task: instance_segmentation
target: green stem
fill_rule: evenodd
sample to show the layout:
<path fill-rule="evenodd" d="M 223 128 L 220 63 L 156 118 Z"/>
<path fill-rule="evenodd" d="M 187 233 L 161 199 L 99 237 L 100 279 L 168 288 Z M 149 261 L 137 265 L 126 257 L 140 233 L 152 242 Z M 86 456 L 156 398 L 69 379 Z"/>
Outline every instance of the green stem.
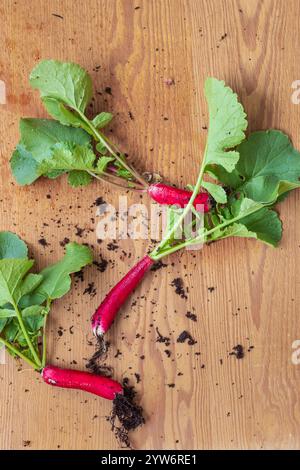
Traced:
<path fill-rule="evenodd" d="M 27 357 L 18 349 L 13 346 L 8 342 L 1 337 L 0 338 L 0 343 L 1 343 L 8 349 L 13 353 L 18 356 L 36 370 L 40 370 L 40 364 L 37 364 L 32 361 Z"/>
<path fill-rule="evenodd" d="M 137 191 L 145 191 L 145 189 L 134 187 L 130 187 L 129 185 L 125 186 L 115 182 L 111 180 L 106 179 L 93 172 L 89 170 L 86 170 L 91 176 L 99 180 L 104 182 L 108 182 L 114 185 L 123 189 L 129 189 Z M 101 172 L 101 175 L 103 175 L 108 177 L 115 176 L 105 172 Z"/>
<path fill-rule="evenodd" d="M 171 247 L 164 251 L 150 256 L 154 261 L 158 261 L 160 259 L 181 249 L 193 244 L 202 243 L 200 242 L 207 243 L 203 239 L 217 231 L 226 227 L 257 211 L 261 209 L 256 207 L 254 210 L 250 211 L 246 214 L 242 214 L 222 223 L 215 227 L 209 230 L 204 232 L 198 237 L 191 239 L 189 239 L 172 247 Z"/>
<path fill-rule="evenodd" d="M 43 336 L 42 343 L 43 343 L 42 350 L 42 368 L 44 368 L 46 364 L 46 357 L 47 347 L 46 330 L 47 320 L 50 309 L 51 303 L 51 299 L 48 298 L 46 303 L 47 313 L 45 314 L 43 326 Z"/>
<path fill-rule="evenodd" d="M 77 112 L 81 118 L 87 125 L 91 130 L 95 138 L 105 146 L 110 153 L 123 167 L 125 169 L 130 172 L 133 177 L 139 182 L 140 182 L 143 187 L 147 188 L 148 186 L 144 179 L 137 173 L 135 169 L 134 169 L 121 159 L 119 155 L 113 150 L 110 142 L 101 132 L 97 130 L 91 122 L 83 113 L 78 110 L 77 111 Z"/>
<path fill-rule="evenodd" d="M 41 361 L 30 339 L 28 334 L 21 314 L 16 304 L 12 304 L 15 310 L 20 326 L 20 327 L 25 338 L 32 355 L 36 363 L 40 368 L 41 365 Z"/>
<path fill-rule="evenodd" d="M 203 161 L 201 166 L 197 181 L 192 194 L 187 205 L 186 206 L 177 221 L 169 231 L 164 237 L 160 244 L 152 251 L 149 256 L 154 260 L 160 259 L 156 257 L 159 256 L 159 252 L 161 252 L 170 239 L 176 232 L 178 228 L 184 220 L 186 216 L 193 206 L 194 201 L 198 194 L 200 190 L 203 178 L 205 168 L 205 164 L 206 150 Z"/>

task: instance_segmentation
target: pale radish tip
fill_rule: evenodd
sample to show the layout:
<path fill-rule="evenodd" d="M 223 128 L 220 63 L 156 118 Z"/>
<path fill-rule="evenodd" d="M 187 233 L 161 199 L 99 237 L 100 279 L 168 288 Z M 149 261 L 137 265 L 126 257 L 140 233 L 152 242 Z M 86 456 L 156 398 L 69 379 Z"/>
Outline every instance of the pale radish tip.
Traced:
<path fill-rule="evenodd" d="M 93 334 L 98 338 L 102 338 L 104 334 L 104 332 L 101 326 L 98 325 L 93 328 Z"/>

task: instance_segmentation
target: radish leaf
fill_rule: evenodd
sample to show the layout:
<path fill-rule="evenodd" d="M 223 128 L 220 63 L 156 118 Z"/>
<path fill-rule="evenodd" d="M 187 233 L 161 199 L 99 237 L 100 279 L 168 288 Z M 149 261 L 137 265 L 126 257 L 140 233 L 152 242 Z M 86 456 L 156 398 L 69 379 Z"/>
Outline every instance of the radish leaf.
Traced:
<path fill-rule="evenodd" d="M 86 186 L 87 185 L 92 181 L 92 176 L 88 173 L 86 171 L 78 170 L 73 170 L 69 172 L 68 177 L 68 181 L 71 186 L 74 187 Z"/>
<path fill-rule="evenodd" d="M 38 304 L 42 300 L 48 298 L 52 300 L 63 296 L 69 291 L 71 284 L 71 279 L 70 274 L 78 271 L 87 265 L 92 263 L 92 257 L 91 250 L 86 246 L 73 242 L 66 245 L 66 252 L 63 258 L 56 263 L 47 267 L 43 270 L 40 273 L 43 279 L 39 286 L 37 288 L 31 295 L 38 300 Z"/>
<path fill-rule="evenodd" d="M 239 158 L 238 152 L 233 150 L 227 152 L 227 149 L 231 149 L 240 143 L 245 137 L 244 131 L 247 127 L 246 115 L 241 104 L 238 101 L 237 96 L 229 87 L 225 86 L 225 82 L 212 78 L 208 78 L 205 83 L 205 94 L 209 110 L 209 128 L 205 156 L 205 165 L 214 163 L 223 166 L 229 173 L 233 170 Z"/>
<path fill-rule="evenodd" d="M 92 121 L 92 124 L 96 127 L 94 128 L 100 129 L 104 127 L 108 124 L 110 123 L 113 118 L 113 115 L 110 113 L 104 112 L 102 112 L 96 116 Z"/>
<path fill-rule="evenodd" d="M 275 201 L 279 195 L 300 186 L 300 153 L 293 146 L 288 137 L 282 132 L 275 130 L 255 132 L 244 142 L 237 148 L 240 154 L 240 159 L 236 167 L 237 172 L 243 178 L 243 182 L 240 188 L 246 196 L 250 197 L 255 200 L 267 203 Z"/>
<path fill-rule="evenodd" d="M 20 127 L 21 143 L 27 151 L 31 153 L 34 158 L 38 161 L 42 161 L 46 158 L 50 157 L 52 153 L 52 149 L 55 144 L 68 143 L 76 144 L 88 147 L 91 141 L 90 136 L 83 130 L 65 126 L 56 121 L 45 119 L 37 119 L 32 118 L 28 119 L 20 119 Z"/>
<path fill-rule="evenodd" d="M 211 195 L 217 203 L 222 203 L 222 204 L 226 203 L 227 199 L 226 193 L 224 189 L 219 185 L 210 182 L 204 181 L 202 183 L 202 187 L 206 189 Z"/>
<path fill-rule="evenodd" d="M 32 70 L 30 77 L 30 82 L 33 88 L 39 89 L 42 98 L 51 98 L 56 100 L 61 103 L 65 104 L 74 110 L 84 112 L 88 103 L 90 102 L 92 95 L 92 82 L 90 77 L 84 69 L 77 64 L 73 63 L 67 63 L 51 60 L 43 60 Z"/>
<path fill-rule="evenodd" d="M 27 246 L 24 241 L 20 239 L 17 235 L 11 232 L 7 231 L 2 231 L 0 234 L 0 259 L 9 258 L 27 258 L 28 250 Z"/>
<path fill-rule="evenodd" d="M 21 140 L 13 154 L 10 162 L 12 173 L 19 184 L 23 185 L 31 183 L 43 175 L 51 178 L 56 177 L 63 173 L 66 169 L 62 169 L 58 172 L 53 173 L 53 171 L 47 173 L 40 168 L 39 164 L 52 156 L 53 149 L 55 145 L 65 143 L 65 144 L 74 145 L 76 144 L 88 147 L 90 143 L 90 136 L 81 129 L 69 128 L 57 122 L 46 119 L 21 119 L 20 126 Z"/>
<path fill-rule="evenodd" d="M 30 270 L 34 263 L 32 260 L 28 260 L 26 257 L 22 259 L 0 259 L 0 306 L 8 303 L 12 305 L 17 305 L 20 299 L 24 294 L 28 293 L 28 284 L 24 284 L 25 276 L 29 270 Z"/>
<path fill-rule="evenodd" d="M 97 173 L 103 173 L 106 169 L 109 163 L 113 162 L 115 158 L 107 156 L 103 156 L 99 158 L 97 162 Z"/>
<path fill-rule="evenodd" d="M 56 144 L 52 149 L 52 153 L 50 157 L 42 161 L 39 166 L 39 171 L 43 174 L 53 170 L 92 170 L 94 169 L 93 165 L 96 157 L 94 153 L 90 148 L 83 146 L 64 143 Z"/>
<path fill-rule="evenodd" d="M 69 290 L 71 282 L 70 274 L 79 270 L 86 265 L 92 262 L 91 250 L 86 246 L 70 243 L 66 247 L 66 254 L 59 262 L 44 269 L 38 274 L 28 273 L 35 261 L 27 259 L 27 245 L 12 232 L 0 232 L 0 343 L 5 344 L 9 353 L 20 357 L 39 371 L 44 365 L 46 357 L 45 343 L 43 343 L 43 354 L 41 360 L 39 348 L 39 339 L 45 326 L 50 307 L 51 301 L 63 295 Z"/>
<path fill-rule="evenodd" d="M 34 158 L 31 153 L 26 150 L 23 146 L 19 144 L 14 151 L 10 160 L 10 165 L 12 173 L 15 179 L 19 185 L 28 185 L 32 183 L 40 177 L 41 175 L 38 170 L 38 162 Z"/>

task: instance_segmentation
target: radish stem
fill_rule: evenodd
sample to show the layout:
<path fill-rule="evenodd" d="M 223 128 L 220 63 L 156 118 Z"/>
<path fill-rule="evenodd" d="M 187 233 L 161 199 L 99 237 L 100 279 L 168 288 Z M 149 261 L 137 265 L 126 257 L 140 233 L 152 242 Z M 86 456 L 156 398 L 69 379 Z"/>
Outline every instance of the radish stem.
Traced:
<path fill-rule="evenodd" d="M 123 189 L 127 189 L 143 192 L 141 191 L 146 191 L 146 189 L 132 187 L 130 186 L 125 186 L 115 182 L 114 181 L 105 179 L 100 176 L 89 170 L 87 170 L 87 174 L 88 173 L 93 177 L 99 180 L 104 182 L 108 182 L 114 185 Z M 109 177 L 111 176 L 110 174 L 104 172 L 100 174 L 102 174 Z"/>
<path fill-rule="evenodd" d="M 21 329 L 23 334 L 26 341 L 37 366 L 41 367 L 42 365 L 41 361 L 30 339 L 28 334 L 21 314 L 16 304 L 12 303 L 13 306 Z"/>
<path fill-rule="evenodd" d="M 164 251 L 159 252 L 155 253 L 158 248 L 152 252 L 149 256 L 155 261 L 157 261 L 166 256 L 180 250 L 181 249 L 191 245 L 195 243 L 196 244 L 201 242 L 205 242 L 203 239 L 203 235 L 192 239 L 188 239 L 183 242 L 169 248 Z M 232 224 L 244 218 L 245 214 L 240 215 L 236 217 L 224 222 L 216 227 L 212 228 L 212 229 L 205 232 L 205 236 L 211 235 L 215 232 Z M 255 206 L 252 211 L 248 211 L 247 215 L 250 215 L 256 212 L 259 209 Z"/>
<path fill-rule="evenodd" d="M 176 222 L 165 236 L 159 245 L 151 252 L 149 256 L 154 260 L 160 259 L 156 256 L 158 256 L 170 239 L 176 232 L 176 231 L 181 224 L 192 207 L 195 199 L 200 190 L 203 178 L 205 167 L 205 155 L 201 166 L 197 181 L 189 201 L 183 211 L 181 215 Z M 206 150 L 205 153 L 206 155 Z"/>
<path fill-rule="evenodd" d="M 40 366 L 31 360 L 23 354 L 20 350 L 16 348 L 10 343 L 1 337 L 0 338 L 0 342 L 8 349 L 13 353 L 18 356 L 36 370 L 40 370 Z"/>
<path fill-rule="evenodd" d="M 124 168 L 131 173 L 131 174 L 143 187 L 148 188 L 148 185 L 142 177 L 137 173 L 135 169 L 134 169 L 121 159 L 117 153 L 111 148 L 111 144 L 109 140 L 100 132 L 99 132 L 87 117 L 83 113 L 78 110 L 77 111 L 82 120 L 86 123 L 93 133 L 94 137 L 105 146 L 110 153 L 123 167 Z M 115 144 L 114 147 L 116 148 Z"/>
<path fill-rule="evenodd" d="M 47 301 L 46 305 L 47 313 L 45 314 L 43 328 L 43 340 L 42 359 L 42 367 L 44 368 L 46 364 L 46 355 L 47 347 L 46 328 L 47 324 L 48 314 L 50 310 L 51 303 L 51 299 L 48 298 Z"/>

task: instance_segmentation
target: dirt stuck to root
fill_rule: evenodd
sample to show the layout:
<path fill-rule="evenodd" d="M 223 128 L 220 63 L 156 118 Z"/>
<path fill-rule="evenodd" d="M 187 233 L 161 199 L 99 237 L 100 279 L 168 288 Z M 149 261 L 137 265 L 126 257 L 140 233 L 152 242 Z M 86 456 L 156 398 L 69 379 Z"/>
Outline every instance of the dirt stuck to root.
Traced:
<path fill-rule="evenodd" d="M 107 359 L 107 354 L 110 344 L 109 342 L 105 341 L 103 337 L 97 337 L 97 345 L 96 350 L 92 357 L 88 361 L 86 365 L 87 369 L 94 374 L 107 376 L 108 377 L 112 377 L 113 373 L 113 368 L 103 362 Z"/>
<path fill-rule="evenodd" d="M 121 447 L 126 448 L 132 448 L 129 437 L 129 432 L 134 430 L 145 423 L 145 420 L 143 416 L 143 411 L 142 407 L 136 404 L 135 401 L 136 393 L 133 386 L 130 387 L 128 377 L 123 380 L 123 384 L 124 395 L 117 394 L 113 402 L 113 408 L 111 414 L 108 418 L 109 422 L 111 423 L 112 429 Z"/>

